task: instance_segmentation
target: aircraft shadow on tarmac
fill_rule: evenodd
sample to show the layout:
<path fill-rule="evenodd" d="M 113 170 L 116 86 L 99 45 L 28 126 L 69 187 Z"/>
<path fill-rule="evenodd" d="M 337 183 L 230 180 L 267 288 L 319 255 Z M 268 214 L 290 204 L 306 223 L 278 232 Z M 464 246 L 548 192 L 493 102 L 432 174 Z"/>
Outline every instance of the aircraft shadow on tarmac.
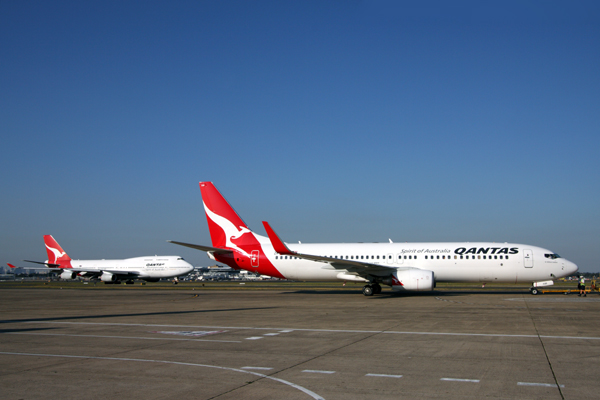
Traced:
<path fill-rule="evenodd" d="M 469 294 L 489 294 L 514 295 L 525 294 L 529 295 L 529 291 L 501 290 L 490 290 L 480 289 L 478 290 L 453 290 L 449 291 L 439 290 L 435 290 L 431 292 L 393 292 L 384 290 L 379 294 L 367 297 L 371 299 L 383 298 L 416 297 L 447 296 L 463 296 Z M 360 289 L 352 290 L 318 290 L 302 289 L 304 290 L 288 291 L 282 292 L 282 294 L 317 294 L 340 295 L 350 295 L 355 296 L 362 293 Z"/>
<path fill-rule="evenodd" d="M 84 319 L 96 319 L 120 317 L 134 317 L 145 316 L 191 314 L 217 312 L 244 311 L 274 309 L 279 307 L 252 307 L 250 308 L 220 309 L 206 310 L 180 311 L 158 312 L 140 313 L 118 314 L 92 315 L 84 315 L 64 317 L 29 318 L 24 319 L 0 320 L 0 323 L 34 322 L 49 321 L 79 320 Z"/>
<path fill-rule="evenodd" d="M 25 332 L 33 332 L 42 331 L 53 330 L 56 328 L 25 328 L 23 329 L 0 329 L 0 334 L 20 333 Z"/>

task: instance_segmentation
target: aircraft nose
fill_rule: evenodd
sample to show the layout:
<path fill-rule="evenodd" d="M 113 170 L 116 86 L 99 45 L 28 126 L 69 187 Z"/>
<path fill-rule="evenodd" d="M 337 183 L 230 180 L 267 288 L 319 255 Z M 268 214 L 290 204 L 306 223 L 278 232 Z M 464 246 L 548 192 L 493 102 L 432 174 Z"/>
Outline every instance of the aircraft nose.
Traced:
<path fill-rule="evenodd" d="M 575 263 L 568 261 L 567 262 L 567 269 L 569 272 L 569 274 L 572 274 L 578 271 L 578 267 Z"/>

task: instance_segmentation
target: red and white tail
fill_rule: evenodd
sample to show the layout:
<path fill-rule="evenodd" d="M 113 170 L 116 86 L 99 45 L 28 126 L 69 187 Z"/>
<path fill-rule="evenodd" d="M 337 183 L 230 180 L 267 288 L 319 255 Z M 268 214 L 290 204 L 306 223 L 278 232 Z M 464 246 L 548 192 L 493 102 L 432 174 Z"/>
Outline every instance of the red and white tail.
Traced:
<path fill-rule="evenodd" d="M 71 261 L 71 259 L 62 248 L 54 238 L 50 235 L 44 235 L 44 241 L 46 249 L 48 256 L 48 263 L 60 265 L 67 264 Z"/>
<path fill-rule="evenodd" d="M 224 248 L 237 250 L 245 254 L 249 247 L 255 247 L 259 244 L 255 236 L 236 212 L 216 188 L 212 182 L 200 182 L 200 188 L 213 247 Z M 246 251 L 241 249 L 246 248 Z"/>
<path fill-rule="evenodd" d="M 214 259 L 230 266 L 235 269 L 243 269 L 278 278 L 285 278 L 265 255 L 262 244 L 267 244 L 271 246 L 268 238 L 252 232 L 236 212 L 211 182 L 199 182 L 213 248 L 232 250 L 232 254 L 220 254 L 213 252 Z"/>

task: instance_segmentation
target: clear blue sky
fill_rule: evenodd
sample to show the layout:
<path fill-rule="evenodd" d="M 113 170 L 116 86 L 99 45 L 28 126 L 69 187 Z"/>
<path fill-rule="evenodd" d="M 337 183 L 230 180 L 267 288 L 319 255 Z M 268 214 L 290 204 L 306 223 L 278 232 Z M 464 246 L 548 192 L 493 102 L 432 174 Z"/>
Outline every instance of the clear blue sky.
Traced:
<path fill-rule="evenodd" d="M 208 2 L 98 1 L 3 1 L 0 7 L 0 126 L 2 157 L 0 176 L 0 263 L 47 259 L 41 235 L 51 233 L 73 258 L 121 258 L 152 254 L 180 254 L 197 266 L 211 264 L 204 253 L 166 243 L 167 239 L 210 245 L 198 184 L 202 180 L 212 180 L 252 228 L 264 234 L 261 221 L 266 220 L 288 242 L 419 241 L 506 241 L 546 247 L 577 263 L 582 271 L 599 271 L 597 251 L 600 233 L 600 3 L 593 1 L 444 2 L 340 1 L 212 1 Z"/>

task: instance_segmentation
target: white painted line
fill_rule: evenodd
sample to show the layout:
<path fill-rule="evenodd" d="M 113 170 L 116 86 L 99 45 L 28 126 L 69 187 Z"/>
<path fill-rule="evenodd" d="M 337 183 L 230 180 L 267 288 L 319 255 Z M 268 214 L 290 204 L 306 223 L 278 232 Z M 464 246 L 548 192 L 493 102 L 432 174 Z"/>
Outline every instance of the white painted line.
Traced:
<path fill-rule="evenodd" d="M 247 370 L 271 370 L 274 368 L 264 367 L 260 367 L 244 366 L 246 367 L 242 367 L 242 369 Z"/>
<path fill-rule="evenodd" d="M 550 384 L 546 383 L 538 383 L 522 382 L 518 382 L 517 385 L 520 386 L 526 386 L 545 387 L 550 387 L 555 388 L 558 386 L 554 383 Z M 559 385 L 560 388 L 564 388 L 566 386 L 562 385 Z"/>
<path fill-rule="evenodd" d="M 479 383 L 480 381 L 481 380 L 471 379 L 467 379 L 449 378 L 442 378 L 439 380 L 444 381 L 449 381 L 462 382 L 466 382 Z"/>
<path fill-rule="evenodd" d="M 278 333 L 268 333 L 266 334 L 262 335 L 264 336 L 276 336 L 280 334 Z"/>
<path fill-rule="evenodd" d="M 3 334 L 22 335 L 30 335 L 53 336 L 80 337 L 105 338 L 127 339 L 144 340 L 159 340 L 182 341 L 190 341 L 213 342 L 236 343 L 241 343 L 241 341 L 216 340 L 206 339 L 201 339 L 191 338 L 187 339 L 183 338 L 151 337 L 139 337 L 121 336 L 99 335 L 66 334 L 50 333 L 21 332 L 20 332 L 3 332 Z"/>
<path fill-rule="evenodd" d="M 281 330 L 280 333 L 288 333 L 293 332 L 293 330 Z"/>
<path fill-rule="evenodd" d="M 294 388 L 303 392 L 310 396 L 316 400 L 325 400 L 324 398 L 313 392 L 301 386 L 285 380 L 254 372 L 235 368 L 231 368 L 219 366 L 170 361 L 146 359 L 119 358 L 113 357 L 97 357 L 91 356 L 69 355 L 47 354 L 24 353 L 8 352 L 0 352 L 0 354 L 13 355 L 43 357 L 75 358 L 82 359 L 108 360 L 115 361 L 144 362 L 159 363 L 180 365 L 202 367 L 219 369 L 245 373 L 272 380 L 279 382 Z"/>
<path fill-rule="evenodd" d="M 379 377 L 396 378 L 401 378 L 404 376 L 402 375 L 397 375 L 379 374 L 375 374 L 369 373 L 364 376 L 375 377 Z"/>
<path fill-rule="evenodd" d="M 245 339 L 247 340 L 258 340 L 264 338 L 261 336 L 259 337 L 249 337 Z"/>
<path fill-rule="evenodd" d="M 334 371 L 313 370 L 304 370 L 301 372 L 310 373 L 314 373 L 329 374 L 333 374 L 336 372 Z"/>
<path fill-rule="evenodd" d="M 179 325 L 147 324 L 115 323 L 83 322 L 77 322 L 57 321 L 51 320 L 49 321 L 18 321 L 23 323 L 50 324 L 94 325 L 117 326 L 133 326 L 156 327 L 204 328 L 213 329 L 246 330 L 275 330 L 281 332 L 294 331 L 317 332 L 340 333 L 377 333 L 388 334 L 411 335 L 429 335 L 452 336 L 469 336 L 515 338 L 533 338 L 579 340 L 600 340 L 600 337 L 553 336 L 545 335 L 503 334 L 475 333 L 429 332 L 390 331 L 356 330 L 311 329 L 307 328 L 303 329 L 296 328 L 292 329 L 268 327 L 243 327 L 221 326 L 201 326 Z"/>

